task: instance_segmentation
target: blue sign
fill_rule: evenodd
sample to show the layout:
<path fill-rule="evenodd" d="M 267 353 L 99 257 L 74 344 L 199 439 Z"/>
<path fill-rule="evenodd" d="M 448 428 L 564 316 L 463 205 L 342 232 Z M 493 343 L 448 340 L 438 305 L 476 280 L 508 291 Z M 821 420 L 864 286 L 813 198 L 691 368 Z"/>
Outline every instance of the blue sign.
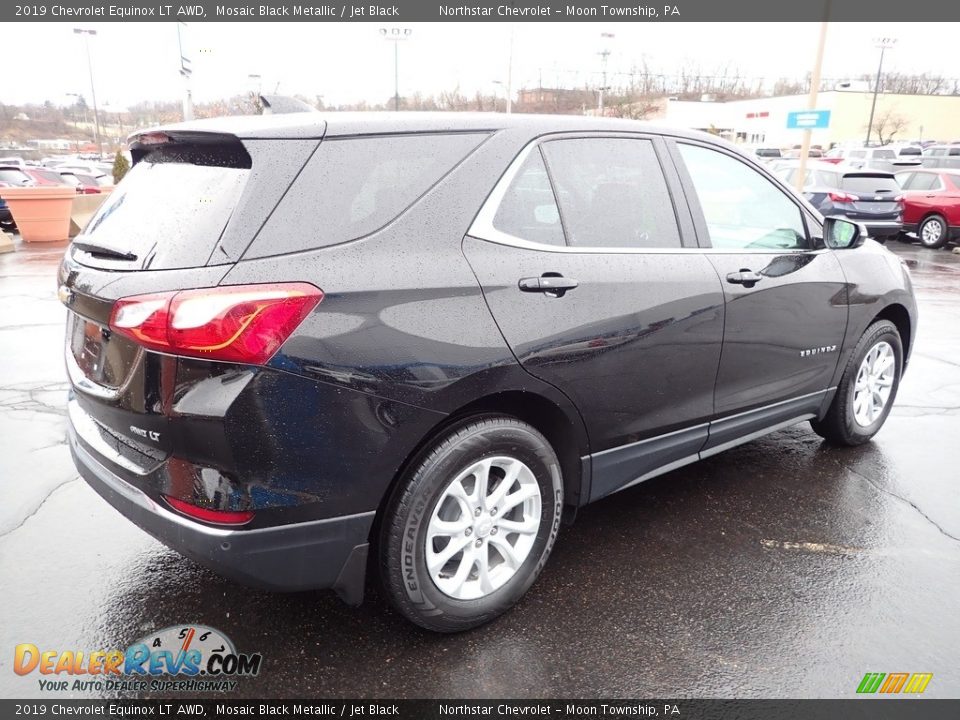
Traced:
<path fill-rule="evenodd" d="M 787 118 L 787 129 L 825 129 L 829 127 L 830 114 L 830 110 L 806 110 L 802 111 L 789 112 Z"/>

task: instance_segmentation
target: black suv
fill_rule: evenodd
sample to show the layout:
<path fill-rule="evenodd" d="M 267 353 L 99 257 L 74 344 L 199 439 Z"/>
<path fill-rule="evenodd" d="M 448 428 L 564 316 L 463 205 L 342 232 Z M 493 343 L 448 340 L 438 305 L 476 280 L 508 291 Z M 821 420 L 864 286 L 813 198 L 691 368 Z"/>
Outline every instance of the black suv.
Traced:
<path fill-rule="evenodd" d="M 861 444 L 878 432 L 889 412 L 915 336 L 916 308 L 906 267 L 848 220 L 826 219 L 751 159 L 713 137 L 606 118 L 382 113 L 223 118 L 141 132 L 132 139 L 133 168 L 66 253 L 59 276 L 61 300 L 70 308 L 65 357 L 70 380 L 70 444 L 77 467 L 90 485 L 128 518 L 169 546 L 242 582 L 285 591 L 332 587 L 350 604 L 361 601 L 368 569 L 376 570 L 393 604 L 412 621 L 436 631 L 459 631 L 495 618 L 520 598 L 544 567 L 561 524 L 589 501 L 803 420 L 834 444 Z"/>

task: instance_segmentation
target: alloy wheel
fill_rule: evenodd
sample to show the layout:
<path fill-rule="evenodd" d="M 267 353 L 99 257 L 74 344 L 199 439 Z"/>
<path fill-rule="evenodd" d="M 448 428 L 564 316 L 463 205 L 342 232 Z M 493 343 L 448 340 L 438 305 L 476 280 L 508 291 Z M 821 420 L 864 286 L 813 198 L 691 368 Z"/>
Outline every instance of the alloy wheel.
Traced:
<path fill-rule="evenodd" d="M 541 492 L 536 478 L 528 466 L 518 459 L 506 456 L 483 458 L 463 470 L 444 489 L 432 512 L 425 539 L 425 554 L 427 570 L 436 587 L 447 596 L 460 600 L 473 600 L 487 596 L 506 584 L 516 573 L 528 556 L 536 540 L 541 525 Z"/>
<path fill-rule="evenodd" d="M 896 366 L 896 358 L 892 346 L 884 340 L 870 348 L 860 365 L 855 382 L 853 404 L 854 418 L 859 426 L 870 427 L 882 414 L 889 400 L 895 380 Z"/>
<path fill-rule="evenodd" d="M 939 242 L 943 232 L 943 228 L 939 220 L 934 218 L 927 221 L 921 229 L 920 239 L 924 245 L 933 245 Z"/>

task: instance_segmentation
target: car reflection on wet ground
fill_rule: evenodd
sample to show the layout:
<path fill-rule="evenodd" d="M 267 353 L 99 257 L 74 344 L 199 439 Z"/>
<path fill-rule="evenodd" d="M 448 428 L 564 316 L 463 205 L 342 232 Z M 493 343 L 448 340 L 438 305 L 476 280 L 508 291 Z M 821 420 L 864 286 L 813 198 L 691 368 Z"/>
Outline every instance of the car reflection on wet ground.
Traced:
<path fill-rule="evenodd" d="M 10 665 L 16 643 L 64 651 L 122 648 L 146 634 L 176 624 L 199 623 L 222 630 L 241 652 L 263 653 L 260 675 L 242 679 L 228 698 L 257 697 L 852 697 L 865 672 L 933 672 L 925 697 L 959 697 L 960 587 L 960 324 L 960 255 L 894 243 L 889 246 L 911 265 L 922 315 L 913 358 L 891 417 L 874 442 L 852 450 L 827 447 L 806 425 L 796 426 L 624 491 L 581 511 L 575 525 L 564 528 L 546 571 L 514 611 L 493 624 L 461 636 L 432 636 L 407 624 L 372 593 L 361 608 L 346 608 L 330 593 L 269 594 L 234 584 L 165 548 L 116 513 L 78 478 L 65 443 L 63 336 L 64 310 L 56 300 L 55 271 L 64 246 L 19 246 L 18 252 L 0 257 L 0 591 L 5 615 L 0 627 L 0 697 L 42 697 L 37 673 L 19 678 Z M 80 691 L 59 696 L 115 695 Z"/>

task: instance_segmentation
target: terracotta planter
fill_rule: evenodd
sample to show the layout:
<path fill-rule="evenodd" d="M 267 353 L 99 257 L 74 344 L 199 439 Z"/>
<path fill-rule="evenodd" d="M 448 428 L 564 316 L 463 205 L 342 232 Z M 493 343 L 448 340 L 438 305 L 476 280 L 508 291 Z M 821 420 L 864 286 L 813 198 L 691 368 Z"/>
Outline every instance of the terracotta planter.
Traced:
<path fill-rule="evenodd" d="M 49 186 L 37 187 L 0 188 L 0 195 L 8 204 L 21 236 L 25 242 L 41 242 L 62 241 L 68 239 L 72 204 L 77 192 L 71 187 Z"/>

